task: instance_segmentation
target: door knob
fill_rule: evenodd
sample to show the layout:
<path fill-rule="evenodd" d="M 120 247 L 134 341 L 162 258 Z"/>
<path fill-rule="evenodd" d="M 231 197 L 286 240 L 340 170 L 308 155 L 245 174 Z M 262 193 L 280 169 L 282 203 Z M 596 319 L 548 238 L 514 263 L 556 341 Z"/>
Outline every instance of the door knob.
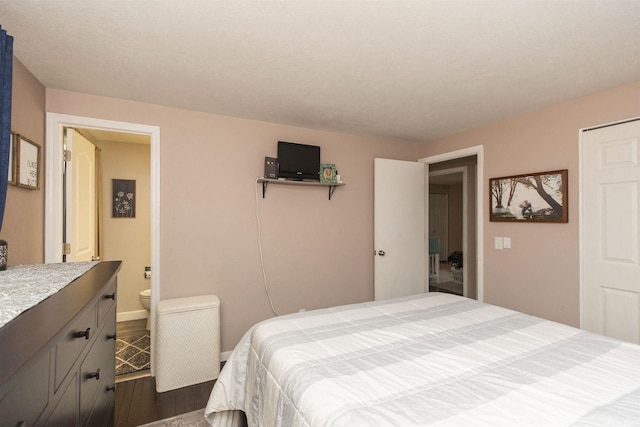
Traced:
<path fill-rule="evenodd" d="M 385 256 L 385 251 L 381 250 L 380 250 L 376 253 L 380 256 Z"/>

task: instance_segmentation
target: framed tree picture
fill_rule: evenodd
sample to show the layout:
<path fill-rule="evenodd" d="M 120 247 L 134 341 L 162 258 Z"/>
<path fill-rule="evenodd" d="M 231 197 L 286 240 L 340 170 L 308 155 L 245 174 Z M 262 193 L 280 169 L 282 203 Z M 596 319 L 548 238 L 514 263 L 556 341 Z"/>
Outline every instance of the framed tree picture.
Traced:
<path fill-rule="evenodd" d="M 564 223 L 568 222 L 568 202 L 567 198 L 568 170 L 560 170 L 502 177 L 490 179 L 490 221 L 521 222 L 549 222 Z"/>

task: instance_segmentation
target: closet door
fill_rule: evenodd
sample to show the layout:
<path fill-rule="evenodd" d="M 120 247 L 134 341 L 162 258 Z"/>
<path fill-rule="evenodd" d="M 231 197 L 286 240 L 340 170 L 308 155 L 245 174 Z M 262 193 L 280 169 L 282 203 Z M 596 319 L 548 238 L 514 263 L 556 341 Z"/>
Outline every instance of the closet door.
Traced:
<path fill-rule="evenodd" d="M 586 131 L 581 135 L 581 273 L 581 325 L 584 329 L 631 342 L 640 343 L 640 143 L 640 120 L 632 122 Z"/>

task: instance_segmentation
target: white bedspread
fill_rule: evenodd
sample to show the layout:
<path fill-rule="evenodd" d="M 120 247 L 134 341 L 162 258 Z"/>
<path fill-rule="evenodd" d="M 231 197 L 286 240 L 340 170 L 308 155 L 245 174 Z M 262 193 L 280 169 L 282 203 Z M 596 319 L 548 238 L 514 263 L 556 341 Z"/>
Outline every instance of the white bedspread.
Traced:
<path fill-rule="evenodd" d="M 213 425 L 224 425 L 234 413 L 224 411 L 243 410 L 251 426 L 640 426 L 640 347 L 520 313 L 449 294 L 432 293 L 401 299 L 372 302 L 293 314 L 264 321 L 250 329 L 230 357 L 212 391 L 204 416 Z"/>

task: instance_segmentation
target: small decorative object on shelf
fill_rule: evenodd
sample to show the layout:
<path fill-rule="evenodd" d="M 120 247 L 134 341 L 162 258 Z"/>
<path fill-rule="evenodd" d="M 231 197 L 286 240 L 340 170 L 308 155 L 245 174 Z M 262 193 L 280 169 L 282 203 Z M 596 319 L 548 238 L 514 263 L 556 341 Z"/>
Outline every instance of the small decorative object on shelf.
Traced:
<path fill-rule="evenodd" d="M 265 157 L 265 168 L 264 177 L 270 179 L 277 179 L 278 177 L 278 173 L 277 158 L 267 157 Z"/>
<path fill-rule="evenodd" d="M 8 243 L 4 240 L 0 239 L 0 271 L 5 270 L 7 269 L 8 261 Z"/>
<path fill-rule="evenodd" d="M 325 183 L 337 183 L 337 172 L 335 164 L 320 164 L 320 182 Z"/>

